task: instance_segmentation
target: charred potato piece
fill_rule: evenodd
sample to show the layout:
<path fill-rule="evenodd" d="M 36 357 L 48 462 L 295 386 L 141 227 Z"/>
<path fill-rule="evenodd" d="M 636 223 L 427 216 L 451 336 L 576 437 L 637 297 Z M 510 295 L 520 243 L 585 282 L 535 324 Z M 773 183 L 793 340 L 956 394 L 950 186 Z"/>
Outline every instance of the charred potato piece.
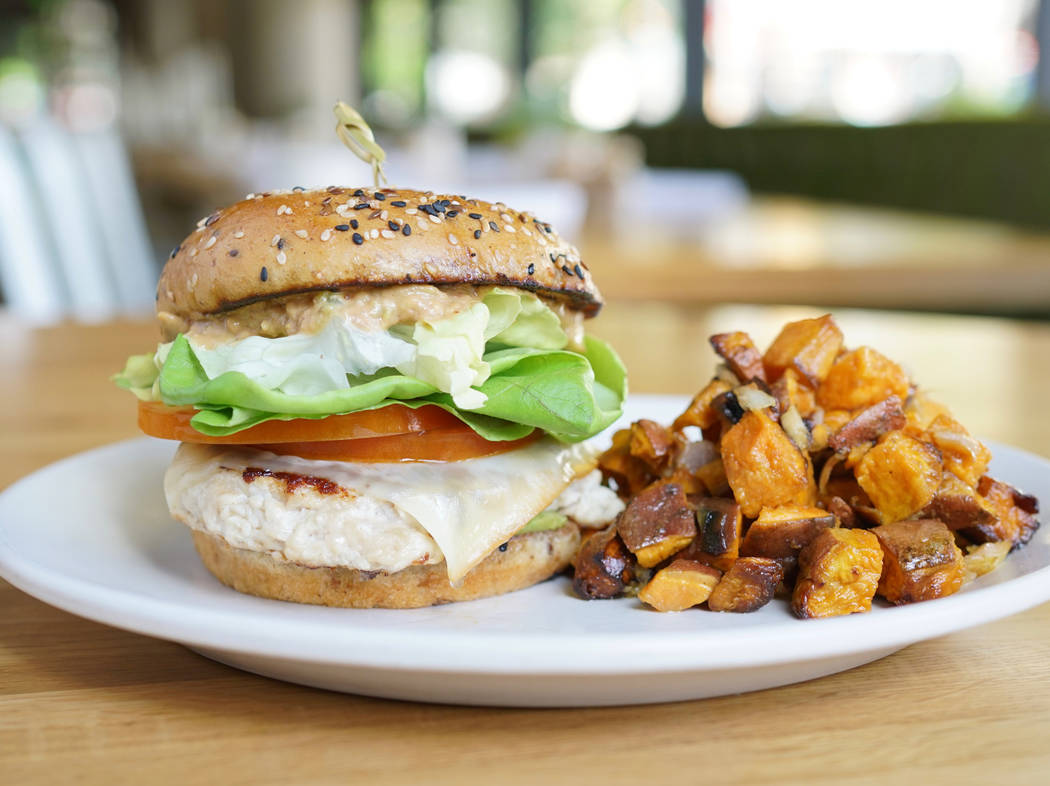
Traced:
<path fill-rule="evenodd" d="M 934 499 L 941 482 L 942 464 L 939 452 L 931 445 L 907 435 L 901 431 L 893 431 L 885 435 L 874 448 L 867 452 L 856 469 L 857 481 L 870 498 L 887 523 L 906 519 L 927 506 Z"/>
<path fill-rule="evenodd" d="M 877 537 L 866 529 L 826 529 L 801 551 L 799 558 L 799 573 L 792 596 L 792 610 L 799 618 L 820 618 L 869 611 L 882 573 L 883 552 Z"/>
<path fill-rule="evenodd" d="M 900 366 L 869 347 L 861 347 L 844 354 L 835 361 L 817 391 L 817 402 L 826 409 L 844 409 L 852 411 L 869 407 L 895 394 L 900 401 L 907 400 L 911 386 L 910 381 Z"/>
<path fill-rule="evenodd" d="M 746 613 L 755 611 L 768 603 L 773 597 L 777 587 L 783 578 L 783 566 L 775 560 L 756 557 L 743 557 L 736 560 L 720 580 L 708 599 L 708 608 L 713 611 Z"/>
<path fill-rule="evenodd" d="M 729 485 L 745 516 L 753 519 L 763 508 L 789 504 L 812 505 L 816 500 L 816 487 L 808 457 L 800 451 L 780 426 L 763 411 L 746 412 L 738 423 L 724 434 L 721 443 L 722 459 Z"/>
<path fill-rule="evenodd" d="M 834 515 L 820 508 L 799 506 L 783 506 L 763 509 L 758 517 L 748 528 L 740 547 L 740 554 L 749 557 L 764 557 L 777 559 L 789 557 L 797 557 L 800 551 L 825 530 L 836 527 L 837 523 Z"/>
<path fill-rule="evenodd" d="M 645 462 L 632 455 L 630 451 L 631 447 L 632 433 L 630 429 L 623 429 L 614 434 L 611 447 L 598 457 L 598 467 L 606 478 L 610 478 L 615 481 L 619 495 L 625 499 L 639 492 L 655 479 L 653 474 Z"/>
<path fill-rule="evenodd" d="M 1009 541 L 1015 545 L 1021 545 L 1028 542 L 1039 527 L 1039 523 L 1035 517 L 1038 512 L 1038 503 L 1034 497 L 1022 493 L 1010 485 L 987 476 L 982 476 L 978 482 L 977 491 L 997 517 L 993 523 L 962 530 L 963 534 L 971 540 L 977 543 L 993 541 Z"/>
<path fill-rule="evenodd" d="M 764 382 L 766 379 L 761 354 L 748 334 L 744 332 L 739 331 L 712 335 L 709 340 L 716 353 L 725 361 L 728 367 L 740 381 L 746 383 L 751 380 L 757 378 Z"/>
<path fill-rule="evenodd" d="M 940 414 L 929 424 L 927 431 L 930 440 L 941 452 L 945 469 L 953 473 L 969 486 L 976 486 L 981 477 L 986 471 L 992 455 L 987 447 L 971 436 L 965 428 L 947 414 Z"/>
<path fill-rule="evenodd" d="M 697 500 L 695 516 L 698 528 L 698 535 L 695 542 L 701 550 L 714 556 L 738 556 L 742 532 L 742 517 L 740 506 L 730 499 L 709 497 Z"/>
<path fill-rule="evenodd" d="M 683 610 L 706 602 L 723 574 L 720 570 L 697 561 L 679 558 L 666 567 L 658 571 L 638 594 L 639 599 L 660 612 Z"/>
<path fill-rule="evenodd" d="M 803 418 L 810 417 L 816 409 L 816 401 L 815 392 L 806 379 L 795 368 L 786 368 L 771 389 L 772 394 L 776 397 L 779 403 L 781 412 L 787 412 L 793 405 Z"/>
<path fill-rule="evenodd" d="M 668 482 L 656 482 L 631 499 L 617 522 L 617 531 L 627 547 L 635 556 L 640 565 L 647 568 L 658 564 L 687 546 L 696 535 L 695 514 L 687 499 L 681 486 Z"/>
<path fill-rule="evenodd" d="M 962 552 L 955 543 L 953 535 L 943 522 L 927 519 L 894 522 L 877 527 L 871 530 L 877 537 L 883 551 L 883 568 L 877 592 L 892 603 L 899 605 L 944 597 L 957 591 L 963 584 L 965 569 Z"/>
<path fill-rule="evenodd" d="M 996 515 L 990 504 L 978 495 L 976 491 L 950 472 L 946 471 L 942 473 L 941 483 L 932 501 L 920 511 L 920 517 L 940 520 L 952 531 L 977 531 L 995 523 Z"/>
<path fill-rule="evenodd" d="M 582 543 L 576 557 L 573 586 L 577 595 L 587 600 L 613 598 L 622 594 L 626 586 L 635 580 L 636 560 L 618 535 L 614 525 L 588 536 Z"/>
<path fill-rule="evenodd" d="M 808 319 L 786 324 L 770 346 L 763 357 L 767 381 L 775 382 L 787 368 L 795 368 L 814 388 L 823 380 L 842 347 L 843 335 L 830 314 L 818 318 Z"/>
<path fill-rule="evenodd" d="M 651 420 L 641 419 L 631 424 L 630 429 L 629 454 L 643 462 L 652 474 L 659 475 L 669 463 L 674 443 L 670 430 Z"/>
<path fill-rule="evenodd" d="M 733 387 L 727 382 L 717 378 L 712 380 L 693 398 L 689 406 L 674 422 L 672 427 L 673 431 L 680 431 L 689 426 L 693 426 L 705 430 L 709 429 L 718 422 L 719 416 L 711 407 L 712 401 L 721 394 L 730 391 Z"/>
<path fill-rule="evenodd" d="M 861 525 L 854 510 L 843 498 L 836 496 L 832 496 L 827 501 L 826 505 L 828 512 L 832 514 L 838 521 L 841 526 L 847 528 L 853 528 Z"/>
<path fill-rule="evenodd" d="M 847 452 L 867 442 L 874 442 L 885 433 L 903 428 L 906 422 L 900 399 L 894 394 L 884 400 L 861 411 L 829 438 L 828 445 L 837 452 Z"/>

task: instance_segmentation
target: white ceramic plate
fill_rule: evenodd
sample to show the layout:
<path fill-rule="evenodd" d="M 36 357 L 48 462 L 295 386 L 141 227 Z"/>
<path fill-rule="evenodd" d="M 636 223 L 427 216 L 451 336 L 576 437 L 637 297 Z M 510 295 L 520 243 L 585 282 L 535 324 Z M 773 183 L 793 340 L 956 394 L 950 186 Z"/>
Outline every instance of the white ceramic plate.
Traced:
<path fill-rule="evenodd" d="M 648 611 L 635 599 L 585 602 L 572 596 L 570 582 L 562 577 L 508 596 L 419 610 L 346 610 L 299 605 L 244 596 L 223 586 L 197 560 L 187 531 L 167 516 L 160 481 L 173 449 L 171 443 L 139 438 L 64 459 L 20 481 L 0 495 L 0 575 L 18 587 L 52 605 L 93 620 L 180 643 L 235 667 L 285 680 L 342 691 L 409 700 L 503 706 L 588 706 L 673 701 L 761 689 L 831 674 L 877 659 L 912 643 L 1005 617 L 1050 599 L 1050 526 L 1040 529 L 1033 540 L 997 569 L 949 598 L 899 608 L 879 607 L 864 615 L 799 622 L 780 599 L 751 615 L 718 614 L 696 609 L 671 615 Z M 1050 462 L 1009 447 L 994 445 L 993 474 L 1045 500 L 1050 500 Z M 667 423 L 685 406 L 682 398 L 637 396 L 630 401 L 625 420 L 645 416 Z"/>

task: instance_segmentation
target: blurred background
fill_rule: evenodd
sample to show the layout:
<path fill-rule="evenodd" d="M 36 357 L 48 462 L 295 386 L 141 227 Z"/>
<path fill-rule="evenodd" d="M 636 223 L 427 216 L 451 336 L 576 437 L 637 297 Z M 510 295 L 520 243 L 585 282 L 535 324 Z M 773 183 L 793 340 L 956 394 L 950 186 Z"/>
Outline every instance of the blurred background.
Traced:
<path fill-rule="evenodd" d="M 365 0 L 0 0 L 0 293 L 8 310 L 33 321 L 96 320 L 150 310 L 159 266 L 200 216 L 253 190 L 370 182 L 370 170 L 342 147 L 333 132 L 332 103 L 343 98 L 361 110 L 388 154 L 391 183 L 491 198 L 534 211 L 577 242 L 609 298 L 694 302 L 786 303 L 1006 314 L 1045 319 L 1050 311 L 1050 0 Z"/>

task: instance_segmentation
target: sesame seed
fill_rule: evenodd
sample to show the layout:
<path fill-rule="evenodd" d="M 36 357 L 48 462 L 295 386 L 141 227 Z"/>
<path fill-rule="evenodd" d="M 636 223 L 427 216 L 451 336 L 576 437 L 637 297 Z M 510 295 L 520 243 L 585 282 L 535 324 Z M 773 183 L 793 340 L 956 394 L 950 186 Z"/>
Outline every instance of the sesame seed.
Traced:
<path fill-rule="evenodd" d="M 198 249 L 194 248 L 190 250 L 189 254 L 191 258 L 196 256 L 198 253 Z"/>
<path fill-rule="evenodd" d="M 478 229 L 473 232 L 473 235 L 474 239 L 480 239 L 480 238 L 482 234 L 482 230 Z"/>
<path fill-rule="evenodd" d="M 489 221 L 489 226 L 492 231 L 494 231 L 498 232 L 499 228 L 495 221 Z"/>
<path fill-rule="evenodd" d="M 448 236 L 448 239 L 451 245 L 458 245 L 459 241 L 455 235 L 450 233 Z"/>
<path fill-rule="evenodd" d="M 248 193 L 245 197 L 246 200 L 253 199 L 257 196 L 256 195 L 253 191 L 252 193 Z"/>
<path fill-rule="evenodd" d="M 369 238 L 372 239 L 376 239 L 379 235 L 379 231 L 376 229 L 372 229 L 369 233 Z"/>
<path fill-rule="evenodd" d="M 219 216 L 218 211 L 208 216 L 205 221 L 204 226 L 210 226 L 218 220 Z"/>
<path fill-rule="evenodd" d="M 567 275 L 568 275 L 572 276 L 573 272 L 567 265 L 562 265 L 561 268 L 562 272 Z"/>
<path fill-rule="evenodd" d="M 204 249 L 208 249 L 215 245 L 217 238 L 213 234 L 208 240 L 205 244 Z"/>
<path fill-rule="evenodd" d="M 388 211 L 386 210 L 382 210 L 379 216 L 380 220 L 387 220 L 388 218 Z"/>
<path fill-rule="evenodd" d="M 343 232 L 350 230 L 349 224 L 339 224 L 334 226 L 335 230 Z"/>
<path fill-rule="evenodd" d="M 276 259 L 278 264 L 282 265 L 286 263 L 287 259 L 285 252 L 281 251 L 276 255 Z"/>
<path fill-rule="evenodd" d="M 358 188 L 353 192 L 353 196 L 360 198 L 363 198 L 365 195 L 365 191 L 364 193 L 363 189 Z"/>
<path fill-rule="evenodd" d="M 368 218 L 371 219 L 375 219 L 380 218 L 381 214 L 385 211 L 375 210 L 373 212 L 369 214 Z"/>
<path fill-rule="evenodd" d="M 326 228 L 321 234 L 321 242 L 325 242 L 329 240 L 331 236 L 331 230 Z"/>
<path fill-rule="evenodd" d="M 352 239 L 355 244 L 360 245 L 364 242 L 364 239 L 360 233 L 354 232 L 352 235 Z"/>
<path fill-rule="evenodd" d="M 279 234 L 275 234 L 272 239 L 271 242 L 271 246 L 276 246 L 281 239 L 281 237 Z"/>
<path fill-rule="evenodd" d="M 190 279 L 190 284 L 191 288 L 197 287 L 198 279 L 198 274 L 194 273 Z"/>
<path fill-rule="evenodd" d="M 291 208 L 284 204 L 283 204 L 278 207 L 277 211 L 277 215 L 288 214 L 292 214 Z"/>
<path fill-rule="evenodd" d="M 405 211 L 407 215 L 414 215 L 418 213 L 418 210 L 415 208 L 409 208 Z"/>
<path fill-rule="evenodd" d="M 285 244 L 285 240 L 282 238 L 278 240 L 277 245 L 278 250 L 280 250 L 284 248 Z"/>
<path fill-rule="evenodd" d="M 455 218 L 458 214 L 459 211 L 455 210 L 450 210 L 446 213 L 446 217 L 450 219 Z"/>
<path fill-rule="evenodd" d="M 533 275 L 535 271 L 535 265 L 532 263 L 530 263 L 527 268 L 527 275 Z"/>
<path fill-rule="evenodd" d="M 510 215 L 506 213 L 501 213 L 500 218 L 506 223 L 508 223 L 512 221 L 512 219 Z"/>
<path fill-rule="evenodd" d="M 532 237 L 532 232 L 526 227 L 522 227 L 522 232 L 527 236 Z"/>
<path fill-rule="evenodd" d="M 231 257 L 237 257 L 239 254 L 239 250 L 237 249 L 231 249 L 227 254 Z"/>
<path fill-rule="evenodd" d="M 390 202 L 391 206 L 402 208 L 406 207 L 406 202 L 402 200 L 397 200 Z"/>
<path fill-rule="evenodd" d="M 336 206 L 335 212 L 344 217 L 349 213 L 351 208 L 348 204 L 343 203 Z"/>
<path fill-rule="evenodd" d="M 429 225 L 425 219 L 420 217 L 416 219 L 417 223 L 417 227 L 421 230 L 425 231 L 429 229 Z"/>
<path fill-rule="evenodd" d="M 178 253 L 181 247 L 181 244 L 177 244 L 172 250 L 170 254 L 169 258 L 174 258 Z"/>
<path fill-rule="evenodd" d="M 582 270 L 580 264 L 574 264 L 574 271 L 578 278 L 584 279 L 584 275 Z"/>
<path fill-rule="evenodd" d="M 374 198 L 381 201 L 386 199 L 386 195 L 381 192 L 378 192 L 378 191 L 373 194 Z"/>
<path fill-rule="evenodd" d="M 388 226 L 391 231 L 397 231 L 399 228 L 399 223 L 395 220 L 388 220 Z"/>
<path fill-rule="evenodd" d="M 301 192 L 305 191 L 305 188 L 301 186 L 296 186 L 291 190 L 294 192 Z"/>
<path fill-rule="evenodd" d="M 311 201 L 309 200 L 304 200 L 303 206 L 306 207 L 310 207 L 311 205 Z"/>
<path fill-rule="evenodd" d="M 263 266 L 260 271 L 260 281 L 266 282 L 268 278 L 268 272 L 267 267 Z"/>
<path fill-rule="evenodd" d="M 244 232 L 240 230 L 237 230 L 233 235 L 234 238 L 239 239 L 243 238 L 244 236 Z"/>
<path fill-rule="evenodd" d="M 411 227 L 406 223 L 402 228 L 402 235 L 407 236 L 411 235 Z"/>
<path fill-rule="evenodd" d="M 359 226 L 359 221 L 355 219 L 351 219 L 349 223 L 350 223 L 350 225 L 353 229 L 357 229 Z"/>
<path fill-rule="evenodd" d="M 304 229 L 299 229 L 294 232 L 299 238 L 306 239 L 308 236 L 308 232 Z"/>
<path fill-rule="evenodd" d="M 478 213 L 473 212 L 468 214 L 468 217 L 472 219 L 478 220 L 482 219 L 482 215 Z"/>
<path fill-rule="evenodd" d="M 353 209 L 358 210 L 369 208 L 369 204 L 365 202 L 354 204 Z"/>
<path fill-rule="evenodd" d="M 437 215 L 430 214 L 432 215 L 428 215 L 429 220 L 433 223 L 436 224 L 440 224 L 440 217 L 439 219 Z"/>
<path fill-rule="evenodd" d="M 505 224 L 504 227 L 505 230 L 512 233 L 516 233 L 516 229 L 510 224 Z"/>
<path fill-rule="evenodd" d="M 385 229 L 380 232 L 380 235 L 384 238 L 390 239 L 396 237 L 395 232 L 388 229 Z"/>

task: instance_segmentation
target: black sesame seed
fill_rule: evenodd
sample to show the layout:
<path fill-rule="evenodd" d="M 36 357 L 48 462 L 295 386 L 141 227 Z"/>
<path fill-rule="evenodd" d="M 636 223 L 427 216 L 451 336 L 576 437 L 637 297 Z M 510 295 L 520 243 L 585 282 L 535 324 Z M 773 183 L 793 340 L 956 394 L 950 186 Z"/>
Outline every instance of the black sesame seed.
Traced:
<path fill-rule="evenodd" d="M 357 229 L 359 227 L 359 223 L 357 219 L 351 219 L 350 221 L 350 225 L 353 229 Z"/>
<path fill-rule="evenodd" d="M 501 552 L 506 552 L 508 545 L 507 543 L 502 543 L 497 549 Z"/>
<path fill-rule="evenodd" d="M 402 231 L 403 235 L 407 236 L 411 235 L 411 228 L 407 223 L 402 227 Z"/>
<path fill-rule="evenodd" d="M 482 219 L 482 215 L 478 213 L 470 213 L 469 212 L 468 217 L 472 219 L 478 220 Z"/>
<path fill-rule="evenodd" d="M 210 226 L 218 220 L 219 216 L 218 212 L 214 212 L 208 217 L 205 222 L 205 226 Z"/>
<path fill-rule="evenodd" d="M 527 268 L 527 275 L 533 275 L 535 271 L 535 265 L 531 263 L 530 263 Z"/>
<path fill-rule="evenodd" d="M 331 194 L 340 194 L 344 193 L 345 189 L 339 187 L 333 186 L 329 186 L 326 191 Z"/>
<path fill-rule="evenodd" d="M 267 267 L 263 266 L 260 272 L 260 279 L 262 282 L 266 282 L 268 278 L 268 272 Z"/>
<path fill-rule="evenodd" d="M 474 231 L 473 235 L 475 239 L 480 239 L 482 232 L 480 229 Z"/>
<path fill-rule="evenodd" d="M 489 221 L 489 226 L 491 230 L 498 232 L 500 231 L 498 225 L 493 221 Z"/>
<path fill-rule="evenodd" d="M 357 189 L 353 192 L 353 196 L 360 198 L 362 198 L 365 196 L 365 192 L 361 188 Z"/>
<path fill-rule="evenodd" d="M 360 245 L 364 243 L 364 239 L 360 233 L 354 232 L 352 236 L 352 239 L 355 244 Z"/>
<path fill-rule="evenodd" d="M 563 265 L 562 264 L 561 269 L 565 275 L 570 275 L 570 277 L 573 273 L 573 272 L 567 265 Z"/>
<path fill-rule="evenodd" d="M 443 205 L 441 201 L 432 203 L 432 208 L 435 212 L 435 214 L 440 213 L 445 213 L 447 206 L 447 200 Z"/>
<path fill-rule="evenodd" d="M 277 242 L 276 246 L 278 250 L 282 250 L 284 248 L 285 242 L 283 238 L 279 238 Z"/>
<path fill-rule="evenodd" d="M 335 230 L 343 232 L 348 231 L 350 228 L 349 224 L 339 224 L 334 226 Z"/>
<path fill-rule="evenodd" d="M 580 265 L 575 263 L 574 267 L 574 271 L 577 277 L 584 280 L 584 275 Z"/>
<path fill-rule="evenodd" d="M 173 258 L 177 255 L 180 250 L 181 246 L 181 244 L 177 244 L 172 250 L 169 258 Z"/>
<path fill-rule="evenodd" d="M 446 213 L 447 218 L 453 218 L 458 215 L 459 211 L 455 210 L 450 210 Z"/>
<path fill-rule="evenodd" d="M 402 200 L 395 200 L 390 203 L 392 206 L 401 208 L 406 207 L 406 202 Z"/>
<path fill-rule="evenodd" d="M 381 192 L 376 191 L 373 196 L 377 200 L 378 200 L 382 201 L 386 199 L 386 195 Z"/>
<path fill-rule="evenodd" d="M 369 203 L 363 202 L 361 203 L 354 205 L 353 209 L 356 210 L 360 210 L 365 209 L 369 207 Z"/>
<path fill-rule="evenodd" d="M 301 192 L 305 191 L 305 188 L 301 186 L 296 186 L 292 188 L 293 192 Z"/>
<path fill-rule="evenodd" d="M 393 220 L 389 220 L 388 224 L 389 230 L 397 232 L 400 227 L 397 221 Z"/>
<path fill-rule="evenodd" d="M 231 257 L 237 257 L 239 254 L 239 250 L 237 249 L 231 249 L 227 254 Z"/>
<path fill-rule="evenodd" d="M 374 210 L 368 217 L 369 219 L 373 219 L 380 218 L 382 214 L 383 211 L 379 210 Z"/>
<path fill-rule="evenodd" d="M 419 207 L 420 210 L 429 215 L 436 216 L 440 214 L 433 204 L 421 204 Z"/>

